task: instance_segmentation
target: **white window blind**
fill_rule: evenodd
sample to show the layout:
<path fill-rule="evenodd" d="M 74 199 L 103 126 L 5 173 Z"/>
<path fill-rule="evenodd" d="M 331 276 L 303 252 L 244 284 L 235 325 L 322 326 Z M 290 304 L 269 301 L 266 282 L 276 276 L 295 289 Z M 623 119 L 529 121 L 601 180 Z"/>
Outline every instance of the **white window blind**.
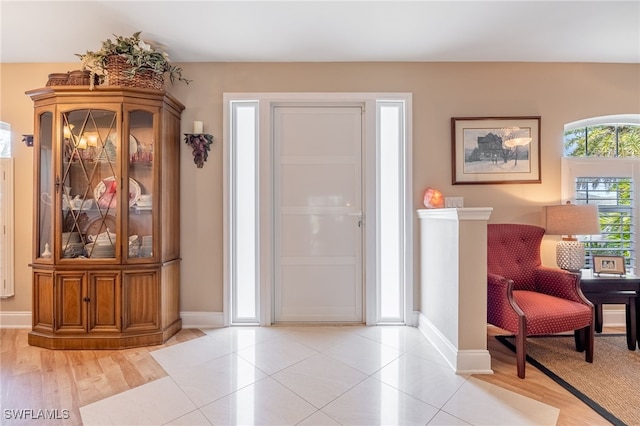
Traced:
<path fill-rule="evenodd" d="M 584 239 L 586 256 L 586 267 L 591 267 L 591 260 L 593 255 L 624 256 L 627 269 L 633 269 L 635 265 L 636 253 L 634 229 L 636 228 L 634 207 L 635 201 L 633 179 L 629 177 L 578 177 L 575 181 L 575 198 L 576 204 L 594 204 L 598 205 L 600 220 L 601 234 L 597 237 L 589 236 Z"/>
<path fill-rule="evenodd" d="M 600 216 L 601 232 L 600 236 L 590 236 L 580 238 L 585 242 L 586 266 L 591 268 L 591 255 L 599 255 L 624 256 L 628 273 L 637 272 L 637 246 L 638 214 L 640 207 L 638 194 L 640 190 L 640 161 L 636 158 L 611 158 L 563 157 L 562 162 L 562 201 L 572 201 L 578 204 L 597 204 Z"/>

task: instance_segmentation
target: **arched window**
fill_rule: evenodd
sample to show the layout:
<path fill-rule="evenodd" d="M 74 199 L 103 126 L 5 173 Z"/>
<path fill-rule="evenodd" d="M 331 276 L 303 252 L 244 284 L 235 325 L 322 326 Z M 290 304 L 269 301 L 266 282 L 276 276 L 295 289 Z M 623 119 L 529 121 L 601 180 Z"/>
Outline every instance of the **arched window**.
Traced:
<path fill-rule="evenodd" d="M 640 117 L 636 115 L 616 115 L 584 120 L 565 125 L 564 142 L 564 156 L 569 157 L 640 157 Z"/>
<path fill-rule="evenodd" d="M 572 201 L 577 204 L 597 204 L 600 217 L 601 231 L 600 235 L 582 237 L 586 248 L 586 264 L 590 267 L 592 255 L 624 256 L 627 269 L 632 273 L 636 267 L 637 233 L 637 217 L 640 210 L 638 197 L 640 181 L 640 114 L 598 117 L 567 124 L 564 135 L 563 180 L 563 199 Z"/>

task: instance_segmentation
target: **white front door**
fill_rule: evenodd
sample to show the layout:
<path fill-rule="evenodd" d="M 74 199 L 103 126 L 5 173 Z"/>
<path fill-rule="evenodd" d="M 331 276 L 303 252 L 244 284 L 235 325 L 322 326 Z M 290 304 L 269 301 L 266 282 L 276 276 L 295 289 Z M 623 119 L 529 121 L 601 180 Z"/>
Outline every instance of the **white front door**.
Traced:
<path fill-rule="evenodd" d="M 273 318 L 275 322 L 363 322 L 363 289 L 362 242 L 364 231 L 362 196 L 362 168 L 363 108 L 357 104 L 330 106 L 278 106 L 273 109 L 272 126 L 274 141 L 273 170 L 274 212 L 274 255 Z"/>

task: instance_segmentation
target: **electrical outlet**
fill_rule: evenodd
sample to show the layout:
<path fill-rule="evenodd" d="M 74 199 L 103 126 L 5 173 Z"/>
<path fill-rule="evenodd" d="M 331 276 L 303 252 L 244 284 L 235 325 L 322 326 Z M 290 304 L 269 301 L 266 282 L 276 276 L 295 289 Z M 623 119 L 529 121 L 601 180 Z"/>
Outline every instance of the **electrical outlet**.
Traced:
<path fill-rule="evenodd" d="M 445 208 L 462 208 L 464 205 L 464 201 L 463 197 L 445 197 Z"/>

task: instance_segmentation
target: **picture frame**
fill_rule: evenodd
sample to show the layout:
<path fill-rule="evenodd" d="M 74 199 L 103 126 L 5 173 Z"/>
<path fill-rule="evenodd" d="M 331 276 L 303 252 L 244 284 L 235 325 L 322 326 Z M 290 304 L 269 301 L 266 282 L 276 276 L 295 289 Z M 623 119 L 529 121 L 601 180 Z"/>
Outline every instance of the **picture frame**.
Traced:
<path fill-rule="evenodd" d="M 519 117 L 455 117 L 451 118 L 452 152 L 452 184 L 508 184 L 541 183 L 541 161 L 540 148 L 541 116 L 521 116 Z"/>
<path fill-rule="evenodd" d="M 623 256 L 597 256 L 593 255 L 592 258 L 593 272 L 598 275 L 602 273 L 607 274 L 614 274 L 622 276 L 626 274 L 625 260 Z"/>

